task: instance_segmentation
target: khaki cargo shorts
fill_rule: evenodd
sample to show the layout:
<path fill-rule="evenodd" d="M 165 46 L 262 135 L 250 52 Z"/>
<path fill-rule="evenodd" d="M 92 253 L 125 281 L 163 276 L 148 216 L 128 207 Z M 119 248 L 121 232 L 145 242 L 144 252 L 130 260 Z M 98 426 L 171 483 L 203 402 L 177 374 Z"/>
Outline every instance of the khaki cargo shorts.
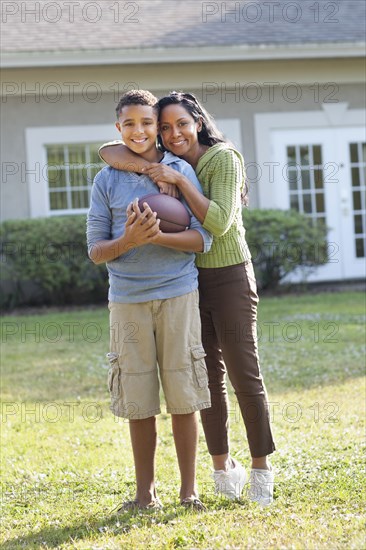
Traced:
<path fill-rule="evenodd" d="M 108 384 L 111 397 L 111 409 L 114 415 L 130 419 L 141 419 L 150 417 L 160 413 L 159 384 L 159 375 L 165 398 L 167 412 L 173 414 L 186 414 L 210 407 L 210 397 L 207 370 L 204 358 L 205 354 L 201 341 L 201 326 L 198 302 L 198 289 L 188 294 L 173 298 L 131 304 L 110 302 L 110 352 L 107 356 L 110 363 L 108 378 Z"/>

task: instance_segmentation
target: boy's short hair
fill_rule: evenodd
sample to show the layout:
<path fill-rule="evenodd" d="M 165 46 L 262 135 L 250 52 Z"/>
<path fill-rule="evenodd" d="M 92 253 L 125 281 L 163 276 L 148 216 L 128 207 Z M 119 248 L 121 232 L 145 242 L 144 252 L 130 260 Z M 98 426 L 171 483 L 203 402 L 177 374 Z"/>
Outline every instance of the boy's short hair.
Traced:
<path fill-rule="evenodd" d="M 117 119 L 118 119 L 124 106 L 131 105 L 146 105 L 156 107 L 158 100 L 152 93 L 146 90 L 131 90 L 122 95 L 116 108 Z"/>

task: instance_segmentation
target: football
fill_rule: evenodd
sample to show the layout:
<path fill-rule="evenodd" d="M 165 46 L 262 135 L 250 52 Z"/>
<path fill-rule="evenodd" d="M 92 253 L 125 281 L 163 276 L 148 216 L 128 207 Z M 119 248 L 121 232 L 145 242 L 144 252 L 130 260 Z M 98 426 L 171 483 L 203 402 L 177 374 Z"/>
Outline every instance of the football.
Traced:
<path fill-rule="evenodd" d="M 138 202 L 138 206 L 143 213 L 144 209 L 143 202 L 148 204 L 152 211 L 157 213 L 157 218 L 160 219 L 160 230 L 166 233 L 174 233 L 186 230 L 190 224 L 190 214 L 184 205 L 177 199 L 165 194 L 152 193 L 154 194 L 149 194 L 140 198 Z"/>

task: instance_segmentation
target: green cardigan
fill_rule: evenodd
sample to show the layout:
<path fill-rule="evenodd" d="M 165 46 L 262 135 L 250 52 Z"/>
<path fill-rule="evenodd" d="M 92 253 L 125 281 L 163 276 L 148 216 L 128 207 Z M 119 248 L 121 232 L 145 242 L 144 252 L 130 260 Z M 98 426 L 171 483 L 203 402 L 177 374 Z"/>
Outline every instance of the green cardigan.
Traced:
<path fill-rule="evenodd" d="M 210 252 L 196 254 L 196 266 L 202 268 L 214 268 L 235 265 L 250 260 L 250 252 L 245 239 L 245 230 L 242 220 L 242 210 L 241 195 L 244 185 L 244 160 L 240 153 L 228 145 L 220 143 L 210 147 L 200 159 L 196 168 L 196 174 L 201 183 L 204 194 L 211 202 L 202 226 L 215 236 Z"/>

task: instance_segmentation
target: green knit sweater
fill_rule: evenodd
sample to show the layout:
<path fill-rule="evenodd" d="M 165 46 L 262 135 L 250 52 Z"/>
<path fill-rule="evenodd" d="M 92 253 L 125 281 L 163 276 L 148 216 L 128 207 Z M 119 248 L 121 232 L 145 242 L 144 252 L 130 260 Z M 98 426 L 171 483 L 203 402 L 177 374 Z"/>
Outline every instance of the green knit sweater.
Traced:
<path fill-rule="evenodd" d="M 196 174 L 201 183 L 204 194 L 211 202 L 202 226 L 215 236 L 210 252 L 196 254 L 196 266 L 202 268 L 215 268 L 238 264 L 250 260 L 251 256 L 245 238 L 245 229 L 243 225 L 241 212 L 242 210 L 241 195 L 244 185 L 244 160 L 240 153 L 228 145 L 220 143 L 210 147 L 200 159 L 196 168 Z"/>

